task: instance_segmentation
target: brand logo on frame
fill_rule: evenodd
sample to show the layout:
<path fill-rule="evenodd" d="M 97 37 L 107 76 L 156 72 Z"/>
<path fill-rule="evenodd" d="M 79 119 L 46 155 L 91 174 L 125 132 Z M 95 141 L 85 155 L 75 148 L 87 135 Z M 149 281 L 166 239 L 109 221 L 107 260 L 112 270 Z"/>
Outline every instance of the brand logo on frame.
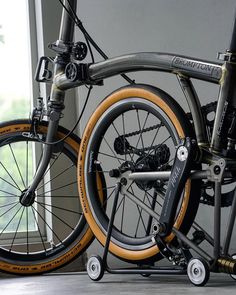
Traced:
<path fill-rule="evenodd" d="M 211 74 L 215 71 L 217 71 L 219 70 L 215 67 L 209 64 L 199 62 L 192 60 L 179 57 L 174 57 L 172 62 L 172 66 L 175 67 L 183 69 L 192 69 L 196 71 L 204 73 Z"/>

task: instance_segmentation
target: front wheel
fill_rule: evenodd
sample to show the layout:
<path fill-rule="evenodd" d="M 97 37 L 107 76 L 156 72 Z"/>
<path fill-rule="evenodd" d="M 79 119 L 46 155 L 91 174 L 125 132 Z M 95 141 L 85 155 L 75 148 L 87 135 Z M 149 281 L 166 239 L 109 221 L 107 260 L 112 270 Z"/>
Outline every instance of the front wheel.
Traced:
<path fill-rule="evenodd" d="M 41 158 L 43 149 L 48 127 L 46 122 L 42 122 L 38 125 L 36 134 L 31 135 L 31 120 L 17 120 L 4 123 L 0 125 L 0 270 L 11 273 L 29 275 L 42 273 L 54 270 L 68 263 L 83 252 L 92 241 L 93 235 L 87 224 L 82 211 L 78 195 L 76 171 L 77 163 L 77 156 L 80 144 L 80 139 L 74 135 L 69 136 L 64 142 L 53 146 L 53 151 L 50 163 L 35 193 L 34 202 L 28 206 L 22 205 L 21 197 L 32 181 Z M 63 138 L 69 131 L 59 126 L 55 141 Z"/>
<path fill-rule="evenodd" d="M 167 94 L 161 90 L 147 85 L 136 85 L 122 88 L 116 91 L 106 98 L 98 107 L 90 119 L 88 123 L 81 142 L 78 170 L 78 180 L 81 202 L 86 219 L 98 240 L 104 245 L 114 197 L 116 182 L 124 183 L 128 191 L 121 189 L 119 197 L 109 250 L 115 255 L 124 260 L 139 264 L 156 260 L 162 257 L 158 248 L 151 238 L 158 227 L 159 218 L 155 219 L 139 206 L 138 202 L 144 203 L 160 216 L 167 186 L 167 181 L 160 180 L 156 181 L 130 181 L 127 175 L 131 172 L 170 171 L 173 164 L 176 148 L 184 138 L 194 136 L 192 128 L 183 111 L 175 101 Z M 200 191 L 199 182 L 188 179 L 176 213 L 174 227 L 187 234 L 195 217 L 199 203 Z M 100 190 L 96 184 L 96 176 L 100 171 L 104 174 L 106 185 L 102 190 L 106 192 L 107 197 L 103 207 L 100 203 L 98 194 Z M 174 240 L 175 235 L 171 234 L 166 239 L 167 244 Z M 137 202 L 132 201 L 136 198 Z"/>

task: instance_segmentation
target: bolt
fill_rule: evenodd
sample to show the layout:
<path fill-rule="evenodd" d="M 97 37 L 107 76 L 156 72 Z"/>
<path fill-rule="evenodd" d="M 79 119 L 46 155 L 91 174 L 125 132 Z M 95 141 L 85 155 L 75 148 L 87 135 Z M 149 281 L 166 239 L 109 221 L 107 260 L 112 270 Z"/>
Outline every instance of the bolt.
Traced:
<path fill-rule="evenodd" d="M 221 170 L 220 166 L 216 165 L 214 168 L 214 173 L 217 175 L 219 175 L 221 171 Z"/>
<path fill-rule="evenodd" d="M 123 177 L 122 179 L 121 177 L 120 183 L 125 186 L 127 185 L 127 179 Z"/>
<path fill-rule="evenodd" d="M 109 176 L 114 178 L 118 178 L 120 175 L 120 171 L 117 169 L 113 169 L 109 171 Z"/>

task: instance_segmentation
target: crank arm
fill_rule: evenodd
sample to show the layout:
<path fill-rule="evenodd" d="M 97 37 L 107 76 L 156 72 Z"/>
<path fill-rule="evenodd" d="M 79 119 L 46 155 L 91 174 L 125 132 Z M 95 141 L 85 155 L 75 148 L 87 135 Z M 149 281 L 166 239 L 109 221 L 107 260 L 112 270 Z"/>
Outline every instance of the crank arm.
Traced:
<path fill-rule="evenodd" d="M 172 167 L 171 173 L 164 199 L 164 203 L 162 208 L 161 215 L 159 220 L 160 224 L 160 229 L 159 234 L 162 238 L 168 236 L 171 232 L 173 226 L 177 208 L 183 190 L 186 182 L 190 175 L 193 159 L 195 155 L 196 147 L 196 142 L 190 138 L 188 136 L 182 145 L 179 146 L 176 152 L 174 163 Z"/>

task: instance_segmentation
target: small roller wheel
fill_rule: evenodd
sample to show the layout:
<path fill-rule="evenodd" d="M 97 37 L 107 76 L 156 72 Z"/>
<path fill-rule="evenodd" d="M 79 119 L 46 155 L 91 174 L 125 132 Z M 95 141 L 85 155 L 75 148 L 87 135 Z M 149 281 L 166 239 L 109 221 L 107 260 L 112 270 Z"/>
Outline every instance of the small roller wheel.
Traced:
<path fill-rule="evenodd" d="M 231 278 L 234 280 L 236 280 L 236 275 L 234 274 L 230 274 Z M 236 259 L 236 253 L 232 255 L 232 259 Z"/>
<path fill-rule="evenodd" d="M 204 286 L 207 282 L 209 280 L 210 274 L 209 266 L 207 262 L 201 258 L 192 258 L 189 262 L 187 268 L 187 273 L 188 277 L 192 284 L 193 284 L 196 286 Z"/>
<path fill-rule="evenodd" d="M 96 281 L 100 281 L 104 274 L 104 267 L 103 262 L 101 257 L 96 255 L 97 256 L 91 256 L 88 261 L 87 264 L 87 270 L 88 276 L 89 276 L 91 280 Z"/>

